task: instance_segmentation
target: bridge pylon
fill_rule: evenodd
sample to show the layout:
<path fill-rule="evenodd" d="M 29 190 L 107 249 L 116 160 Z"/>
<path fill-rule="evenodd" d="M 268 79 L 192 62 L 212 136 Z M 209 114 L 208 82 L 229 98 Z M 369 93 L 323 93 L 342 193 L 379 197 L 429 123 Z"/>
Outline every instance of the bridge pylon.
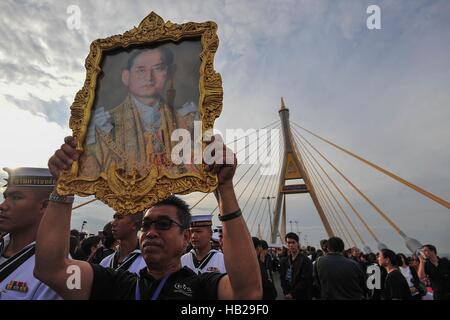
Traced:
<path fill-rule="evenodd" d="M 273 223 L 271 233 L 271 242 L 275 244 L 278 233 L 282 237 L 281 240 L 283 243 L 286 229 L 286 199 L 286 195 L 302 193 L 309 193 L 319 215 L 328 237 L 334 236 L 334 233 L 318 199 L 317 195 L 300 154 L 297 149 L 296 145 L 293 141 L 289 120 L 289 110 L 285 105 L 283 98 L 281 98 L 281 107 L 279 111 L 284 143 L 284 151 L 279 182 L 279 186 L 276 198 L 276 203 L 273 214 Z M 286 185 L 286 181 L 291 180 L 303 180 L 303 183 Z M 280 216 L 283 224 L 279 233 Z"/>

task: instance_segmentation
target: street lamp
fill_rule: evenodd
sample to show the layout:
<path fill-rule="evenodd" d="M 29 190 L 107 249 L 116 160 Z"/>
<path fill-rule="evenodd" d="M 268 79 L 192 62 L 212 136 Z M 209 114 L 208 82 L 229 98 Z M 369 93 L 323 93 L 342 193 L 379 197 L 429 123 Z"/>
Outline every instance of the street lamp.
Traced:
<path fill-rule="evenodd" d="M 262 199 L 267 199 L 268 201 L 269 218 L 270 220 L 270 229 L 272 233 L 273 228 L 272 221 L 271 212 L 271 208 L 270 199 L 275 199 L 275 197 L 272 197 L 268 196 L 266 197 L 262 197 Z"/>
<path fill-rule="evenodd" d="M 301 232 L 299 231 L 298 222 L 299 221 L 294 221 L 296 225 L 296 231 L 299 236 Z"/>
<path fill-rule="evenodd" d="M 304 236 L 304 241 L 307 246 L 309 246 L 309 242 L 308 241 L 306 233 Z"/>

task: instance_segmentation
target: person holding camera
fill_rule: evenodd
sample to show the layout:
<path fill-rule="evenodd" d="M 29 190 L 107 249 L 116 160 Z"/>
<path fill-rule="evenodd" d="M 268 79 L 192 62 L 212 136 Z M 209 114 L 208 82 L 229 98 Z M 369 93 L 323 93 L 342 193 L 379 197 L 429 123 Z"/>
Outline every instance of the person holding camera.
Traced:
<path fill-rule="evenodd" d="M 418 275 L 423 282 L 427 278 L 430 280 L 433 291 L 434 300 L 450 300 L 450 263 L 448 259 L 437 256 L 437 251 L 436 247 L 430 244 L 428 244 L 423 246 L 418 255 L 420 261 L 419 266 Z"/>

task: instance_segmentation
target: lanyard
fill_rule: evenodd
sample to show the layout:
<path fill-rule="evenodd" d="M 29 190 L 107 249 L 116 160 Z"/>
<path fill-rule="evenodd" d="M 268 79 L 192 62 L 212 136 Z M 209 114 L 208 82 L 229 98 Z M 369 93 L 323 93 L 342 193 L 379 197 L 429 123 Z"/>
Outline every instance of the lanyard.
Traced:
<path fill-rule="evenodd" d="M 168 274 L 166 274 L 161 280 L 153 294 L 151 298 L 151 300 L 157 300 L 159 296 L 161 291 L 170 275 L 170 273 Z M 140 290 L 139 285 L 140 277 L 138 276 L 137 280 L 135 298 L 137 299 L 135 300 L 140 300 Z"/>

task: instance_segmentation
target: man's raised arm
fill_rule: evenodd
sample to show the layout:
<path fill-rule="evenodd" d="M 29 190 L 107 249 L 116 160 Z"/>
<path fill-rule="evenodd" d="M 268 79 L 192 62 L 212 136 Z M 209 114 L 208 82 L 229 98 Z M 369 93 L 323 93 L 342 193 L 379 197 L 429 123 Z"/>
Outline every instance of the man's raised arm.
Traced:
<path fill-rule="evenodd" d="M 240 213 L 239 205 L 236 198 L 232 181 L 236 168 L 236 159 L 233 154 L 234 164 L 217 165 L 213 165 L 211 169 L 218 174 L 219 184 L 216 193 L 219 202 L 220 214 L 223 225 L 223 246 L 225 266 L 228 274 L 220 280 L 219 284 L 218 295 L 219 299 L 233 299 L 254 300 L 262 298 L 262 284 L 259 264 L 251 237 L 245 221 Z M 224 152 L 232 152 L 224 146 Z"/>
<path fill-rule="evenodd" d="M 93 278 L 93 270 L 89 263 L 82 261 L 68 259 L 69 250 L 70 224 L 72 207 L 72 203 L 65 203 L 63 198 L 55 199 L 54 201 L 50 201 L 39 226 L 36 242 L 36 259 L 34 273 L 35 277 L 44 282 L 61 296 L 65 299 L 89 299 Z M 75 143 L 73 137 L 67 137 L 64 144 L 50 159 L 48 164 L 50 170 L 55 177 L 58 177 L 60 171 L 69 168 L 73 160 L 77 159 L 78 155 L 75 149 Z"/>

